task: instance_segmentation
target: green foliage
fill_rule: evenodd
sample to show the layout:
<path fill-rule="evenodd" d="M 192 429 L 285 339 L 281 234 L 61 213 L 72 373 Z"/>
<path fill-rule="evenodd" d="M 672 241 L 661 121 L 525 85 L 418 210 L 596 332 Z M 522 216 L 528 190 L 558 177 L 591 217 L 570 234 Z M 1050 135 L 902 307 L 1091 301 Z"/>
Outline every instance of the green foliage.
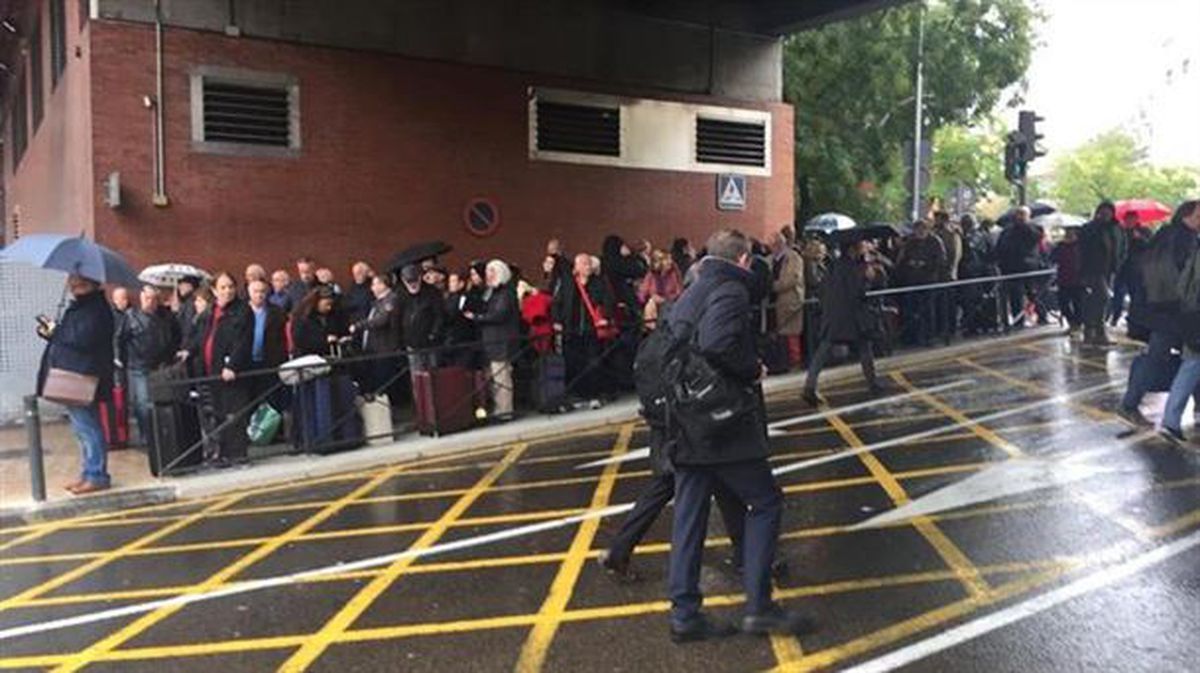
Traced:
<path fill-rule="evenodd" d="M 1053 172 L 1039 181 L 1048 196 L 1064 211 L 1081 214 L 1090 213 L 1098 202 L 1105 199 L 1152 198 L 1172 207 L 1188 198 L 1194 198 L 1200 182 L 1200 173 L 1195 169 L 1176 169 L 1151 166 L 1146 159 L 1146 150 L 1130 135 L 1118 129 L 1100 135 L 1069 153 L 1059 156 L 1054 163 Z"/>
<path fill-rule="evenodd" d="M 914 106 L 914 63 L 919 3 L 910 3 L 788 37 L 784 49 L 784 94 L 796 108 L 796 171 L 798 203 L 801 219 L 828 209 L 845 212 L 861 220 L 904 219 L 907 209 L 904 183 L 903 144 L 912 137 Z M 925 118 L 930 133 L 950 125 L 970 125 L 988 117 L 1008 87 L 1020 81 L 1028 66 L 1033 48 L 1033 25 L 1039 15 L 1023 0 L 942 0 L 928 3 L 925 9 Z M 992 180 L 982 164 L 965 168 L 955 159 L 954 170 L 964 170 L 986 185 Z M 952 134 L 944 139 L 968 144 L 973 141 Z M 945 150 L 946 157 L 961 155 L 960 147 Z"/>
<path fill-rule="evenodd" d="M 1010 188 L 1004 177 L 1003 157 L 1004 145 L 1004 128 L 996 121 L 972 129 L 957 125 L 945 126 L 934 132 L 930 195 L 943 198 L 959 184 L 974 189 L 979 196 L 987 193 L 1006 194 Z"/>

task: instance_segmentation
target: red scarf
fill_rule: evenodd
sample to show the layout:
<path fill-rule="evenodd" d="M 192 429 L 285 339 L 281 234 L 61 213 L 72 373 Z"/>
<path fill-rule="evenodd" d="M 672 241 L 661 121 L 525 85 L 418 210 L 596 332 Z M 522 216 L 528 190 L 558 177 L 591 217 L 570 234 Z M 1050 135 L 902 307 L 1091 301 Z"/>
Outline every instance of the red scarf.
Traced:
<path fill-rule="evenodd" d="M 204 359 L 206 372 L 213 374 L 213 356 L 215 336 L 219 322 L 223 314 L 223 308 L 219 305 L 214 305 L 212 318 L 204 343 Z"/>

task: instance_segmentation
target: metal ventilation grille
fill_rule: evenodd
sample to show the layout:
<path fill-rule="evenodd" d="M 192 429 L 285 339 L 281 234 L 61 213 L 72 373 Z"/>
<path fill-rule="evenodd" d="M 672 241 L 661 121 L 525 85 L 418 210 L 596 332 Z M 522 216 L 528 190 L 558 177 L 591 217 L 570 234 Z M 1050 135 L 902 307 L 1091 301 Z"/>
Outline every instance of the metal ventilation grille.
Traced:
<path fill-rule="evenodd" d="M 696 161 L 700 163 L 712 163 L 764 167 L 766 163 L 766 151 L 765 144 L 766 130 L 764 122 L 738 122 L 709 119 L 698 117 L 696 129 Z"/>
<path fill-rule="evenodd" d="M 291 125 L 289 88 L 283 87 L 270 87 L 223 83 L 206 79 L 203 84 L 204 112 L 204 140 L 208 142 L 228 142 L 257 145 L 287 147 L 291 145 Z"/>
<path fill-rule="evenodd" d="M 538 100 L 537 104 L 536 123 L 537 150 L 617 157 L 621 154 L 620 108 L 559 103 Z"/>

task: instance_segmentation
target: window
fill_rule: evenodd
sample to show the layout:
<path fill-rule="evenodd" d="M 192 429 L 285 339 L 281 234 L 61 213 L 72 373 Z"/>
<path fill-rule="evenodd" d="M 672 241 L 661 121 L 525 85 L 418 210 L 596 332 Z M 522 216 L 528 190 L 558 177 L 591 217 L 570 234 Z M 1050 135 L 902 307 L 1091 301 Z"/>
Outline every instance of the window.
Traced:
<path fill-rule="evenodd" d="M 34 24 L 30 38 L 29 61 L 31 108 L 32 106 L 32 128 L 35 135 L 43 117 L 44 109 L 43 92 L 42 33 L 39 19 Z"/>
<path fill-rule="evenodd" d="M 27 147 L 28 134 L 27 123 L 27 95 L 24 78 L 18 78 L 15 84 L 16 95 L 14 98 L 10 121 L 12 128 L 13 160 L 13 167 L 14 171 L 19 164 Z"/>
<path fill-rule="evenodd" d="M 50 20 L 51 64 L 52 86 L 56 86 L 62 74 L 66 64 L 65 0 L 50 0 Z"/>
<path fill-rule="evenodd" d="M 192 75 L 193 142 L 198 150 L 230 153 L 278 155 L 293 154 L 300 148 L 298 86 L 294 78 L 282 75 L 213 68 L 205 68 Z"/>
<path fill-rule="evenodd" d="M 91 5 L 91 0 L 78 0 L 78 26 L 81 31 L 85 27 L 87 22 L 90 17 Z"/>
<path fill-rule="evenodd" d="M 563 103 L 538 100 L 536 107 L 536 142 L 538 151 L 562 152 L 617 157 L 621 154 L 621 125 L 620 106 L 599 106 Z"/>
<path fill-rule="evenodd" d="M 701 117 L 697 117 L 696 130 L 696 162 L 705 163 L 761 167 L 766 166 L 766 128 L 764 122 L 752 122 L 723 120 Z"/>

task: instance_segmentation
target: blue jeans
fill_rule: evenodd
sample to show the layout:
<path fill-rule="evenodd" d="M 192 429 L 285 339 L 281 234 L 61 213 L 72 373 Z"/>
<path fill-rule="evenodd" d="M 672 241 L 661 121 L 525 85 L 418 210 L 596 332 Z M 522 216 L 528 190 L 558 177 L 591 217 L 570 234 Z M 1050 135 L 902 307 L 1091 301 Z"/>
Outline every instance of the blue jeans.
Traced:
<path fill-rule="evenodd" d="M 153 409 L 149 394 L 148 372 L 143 370 L 135 370 L 129 369 L 127 373 L 127 401 L 131 412 L 136 422 L 136 433 L 131 432 L 130 444 L 137 446 L 150 446 L 153 436 L 151 417 Z"/>
<path fill-rule="evenodd" d="M 96 404 L 79 407 L 67 407 L 69 420 L 73 431 L 80 445 L 82 454 L 82 464 L 81 479 L 99 486 L 108 486 L 111 478 L 107 472 L 107 449 L 99 419 Z"/>
<path fill-rule="evenodd" d="M 1162 427 L 1181 432 L 1182 416 L 1189 398 L 1200 392 L 1200 353 L 1185 353 L 1180 368 L 1173 381 L 1162 419 Z"/>
<path fill-rule="evenodd" d="M 1155 380 L 1171 367 L 1171 350 L 1181 346 L 1181 339 L 1175 335 L 1154 330 L 1151 334 L 1146 352 L 1136 357 L 1131 365 L 1127 388 L 1122 404 L 1125 409 L 1132 410 L 1139 407 L 1145 394 L 1157 388 Z"/>

